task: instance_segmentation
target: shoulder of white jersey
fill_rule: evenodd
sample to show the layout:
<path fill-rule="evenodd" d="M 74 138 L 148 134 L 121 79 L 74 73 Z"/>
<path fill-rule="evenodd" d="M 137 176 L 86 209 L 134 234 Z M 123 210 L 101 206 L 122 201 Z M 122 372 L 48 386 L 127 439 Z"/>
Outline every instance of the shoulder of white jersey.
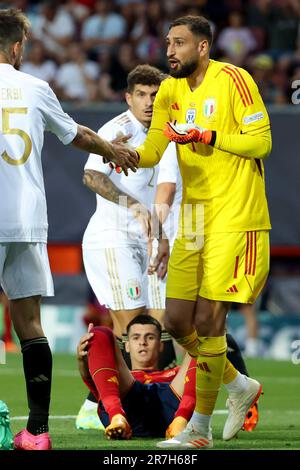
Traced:
<path fill-rule="evenodd" d="M 125 135 L 128 134 L 134 134 L 136 130 L 136 126 L 127 111 L 126 111 L 109 121 L 105 124 L 99 129 L 98 133 L 102 134 L 107 131 L 109 132 L 109 135 L 114 136 L 111 138 L 113 138 L 120 132 Z"/>
<path fill-rule="evenodd" d="M 47 82 L 44 80 L 38 78 L 28 73 L 17 70 L 16 71 L 18 75 L 18 76 L 23 83 L 26 82 L 28 82 L 28 86 L 34 86 L 46 89 L 49 88 L 50 88 L 48 82 Z"/>

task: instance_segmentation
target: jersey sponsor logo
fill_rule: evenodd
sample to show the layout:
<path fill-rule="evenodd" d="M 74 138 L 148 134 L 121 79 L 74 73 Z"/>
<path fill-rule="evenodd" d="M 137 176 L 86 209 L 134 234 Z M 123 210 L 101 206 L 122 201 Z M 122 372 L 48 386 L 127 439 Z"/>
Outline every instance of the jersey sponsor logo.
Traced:
<path fill-rule="evenodd" d="M 215 99 L 211 98 L 206 100 L 205 99 L 203 106 L 203 114 L 205 117 L 209 117 L 213 115 L 215 113 L 216 107 Z"/>
<path fill-rule="evenodd" d="M 264 116 L 263 112 L 258 112 L 251 115 L 247 116 L 246 115 L 243 119 L 244 124 L 246 124 L 247 125 L 260 120 L 264 118 Z"/>
<path fill-rule="evenodd" d="M 127 283 L 126 287 L 126 291 L 129 298 L 133 300 L 137 300 L 141 295 L 141 286 L 137 279 L 130 279 Z"/>
<path fill-rule="evenodd" d="M 189 108 L 186 113 L 186 123 L 189 124 L 194 124 L 196 116 L 196 109 L 190 108 Z"/>
<path fill-rule="evenodd" d="M 176 102 L 172 104 L 171 103 L 171 108 L 174 110 L 179 110 L 180 109 L 178 103 Z"/>

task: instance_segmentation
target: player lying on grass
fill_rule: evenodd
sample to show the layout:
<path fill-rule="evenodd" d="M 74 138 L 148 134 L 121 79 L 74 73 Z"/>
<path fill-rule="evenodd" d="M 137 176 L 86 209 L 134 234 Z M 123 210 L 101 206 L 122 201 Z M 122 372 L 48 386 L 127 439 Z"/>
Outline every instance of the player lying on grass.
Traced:
<path fill-rule="evenodd" d="M 186 356 L 181 366 L 164 371 L 157 371 L 158 358 L 162 347 L 161 338 L 161 326 L 154 318 L 148 315 L 142 315 L 135 317 L 127 326 L 128 341 L 125 347 L 130 354 L 133 370 L 129 370 L 125 362 L 111 330 L 105 327 L 95 327 L 91 324 L 87 332 L 80 340 L 77 350 L 77 355 L 79 370 L 84 382 L 97 399 L 99 403 L 99 415 L 101 420 L 106 427 L 105 434 L 109 439 L 129 439 L 133 437 L 161 437 L 165 436 L 169 439 L 180 433 L 185 427 L 193 412 L 195 404 L 195 360 Z"/>

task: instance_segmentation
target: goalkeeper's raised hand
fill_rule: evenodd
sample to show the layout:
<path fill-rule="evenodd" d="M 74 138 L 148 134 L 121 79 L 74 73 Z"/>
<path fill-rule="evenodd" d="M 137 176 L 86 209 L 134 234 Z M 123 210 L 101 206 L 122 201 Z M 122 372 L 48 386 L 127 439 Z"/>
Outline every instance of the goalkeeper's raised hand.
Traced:
<path fill-rule="evenodd" d="M 214 145 L 216 135 L 215 131 L 207 130 L 202 129 L 196 125 L 180 125 L 170 122 L 166 122 L 163 133 L 167 136 L 169 140 L 175 142 L 179 144 L 188 144 L 192 142 L 197 143 L 202 143 L 208 145 Z"/>

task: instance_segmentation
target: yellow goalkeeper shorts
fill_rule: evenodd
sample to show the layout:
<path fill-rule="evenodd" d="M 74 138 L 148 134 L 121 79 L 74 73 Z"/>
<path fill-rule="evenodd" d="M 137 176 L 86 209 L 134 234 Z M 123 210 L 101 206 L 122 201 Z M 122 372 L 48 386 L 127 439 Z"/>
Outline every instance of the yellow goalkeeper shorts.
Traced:
<path fill-rule="evenodd" d="M 176 239 L 169 262 L 166 296 L 172 298 L 196 301 L 198 296 L 213 300 L 243 303 L 254 303 L 265 283 L 268 275 L 270 255 L 269 242 L 269 231 L 252 231 L 250 232 L 217 233 L 204 235 L 203 246 L 196 249 L 191 249 L 191 242 L 183 238 Z"/>

